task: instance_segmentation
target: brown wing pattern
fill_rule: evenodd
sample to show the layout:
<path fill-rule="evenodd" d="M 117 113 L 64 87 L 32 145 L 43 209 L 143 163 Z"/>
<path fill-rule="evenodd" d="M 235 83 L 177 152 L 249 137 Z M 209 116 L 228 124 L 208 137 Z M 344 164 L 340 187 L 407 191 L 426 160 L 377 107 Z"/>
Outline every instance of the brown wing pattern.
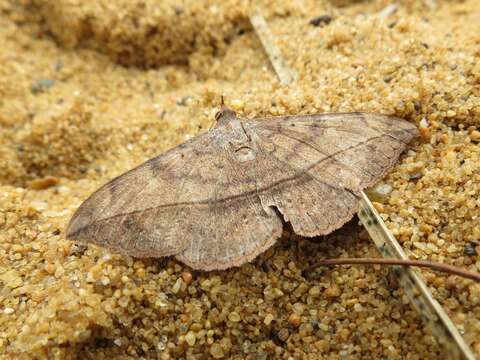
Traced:
<path fill-rule="evenodd" d="M 296 233 L 306 236 L 314 236 L 328 233 L 350 220 L 358 208 L 358 196 L 360 191 L 378 181 L 395 163 L 399 155 L 416 132 L 416 128 L 405 120 L 377 114 L 347 113 L 343 114 L 326 114 L 256 119 L 247 122 L 246 128 L 253 133 L 261 149 L 266 149 L 264 157 L 271 163 L 269 173 L 273 178 L 288 175 L 292 180 L 283 182 L 260 194 L 263 205 L 277 207 L 286 219 L 291 222 Z"/>
<path fill-rule="evenodd" d="M 232 173 L 231 159 L 223 155 L 216 141 L 217 132 L 212 130 L 159 156 L 116 178 L 102 187 L 83 203 L 74 215 L 67 231 L 67 237 L 74 240 L 99 244 L 138 257 L 156 257 L 174 255 L 192 267 L 207 270 L 230 267 L 252 259 L 271 245 L 281 235 L 282 223 L 274 212 L 265 212 L 257 196 L 255 183 L 240 173 Z"/>

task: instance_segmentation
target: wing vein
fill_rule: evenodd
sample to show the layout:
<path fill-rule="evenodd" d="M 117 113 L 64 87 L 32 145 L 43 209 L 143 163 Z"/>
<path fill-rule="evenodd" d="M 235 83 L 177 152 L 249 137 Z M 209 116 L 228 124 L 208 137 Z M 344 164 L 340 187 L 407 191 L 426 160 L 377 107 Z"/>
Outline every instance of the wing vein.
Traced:
<path fill-rule="evenodd" d="M 354 192 L 349 189 L 345 187 L 337 187 L 333 185 L 323 181 L 319 179 L 315 176 L 309 172 L 310 169 L 305 170 L 292 167 L 289 163 L 280 159 L 272 154 L 271 156 L 276 160 L 284 165 L 288 167 L 298 174 L 298 172 L 302 175 L 306 175 L 310 177 L 310 178 L 318 183 L 326 186 L 336 190 L 343 190 L 348 192 L 357 198 L 359 197 Z M 344 205 L 348 208 L 348 205 L 343 201 Z"/>
<path fill-rule="evenodd" d="M 324 153 L 319 149 L 306 140 L 300 139 L 282 132 L 277 133 L 284 136 L 308 146 L 319 153 L 328 158 L 332 159 L 336 162 L 348 167 L 345 163 L 338 160 L 335 156 L 343 153 L 349 150 L 354 149 L 363 145 L 369 142 L 369 141 L 377 139 L 383 136 L 376 136 L 360 142 L 352 146 L 346 148 L 342 150 L 338 150 L 333 154 L 329 155 Z M 371 173 L 367 170 L 363 169 L 372 176 L 376 175 Z M 357 167 L 357 171 L 358 169 L 363 170 L 361 168 Z M 296 131 L 291 131 L 294 132 Z M 300 132 L 295 132 L 298 133 Z"/>

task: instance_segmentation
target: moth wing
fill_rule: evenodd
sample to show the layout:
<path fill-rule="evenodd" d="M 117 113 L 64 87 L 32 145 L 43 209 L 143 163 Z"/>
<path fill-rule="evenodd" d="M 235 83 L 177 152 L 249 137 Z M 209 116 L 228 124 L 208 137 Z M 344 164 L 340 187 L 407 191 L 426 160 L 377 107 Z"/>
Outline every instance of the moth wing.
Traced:
<path fill-rule="evenodd" d="M 281 234 L 282 224 L 277 214 L 265 211 L 257 197 L 255 183 L 237 171 L 231 159 L 217 140 L 223 129 L 215 128 L 147 162 L 107 183 L 88 198 L 79 208 L 72 218 L 67 231 L 67 237 L 74 240 L 99 244 L 136 257 L 157 257 L 175 255 L 183 262 L 197 269 L 210 270 L 237 266 L 249 261 L 272 245 Z"/>
<path fill-rule="evenodd" d="M 337 113 L 300 116 L 291 116 L 253 119 L 246 122 L 245 127 L 264 151 L 264 175 L 258 178 L 260 188 L 268 187 L 268 183 L 276 185 L 261 193 L 261 200 L 264 206 L 273 206 L 279 209 L 285 220 L 290 221 L 295 232 L 304 236 L 314 236 L 326 234 L 338 228 L 353 217 L 358 208 L 358 196 L 363 189 L 374 184 L 390 170 L 407 144 L 417 132 L 416 127 L 404 120 L 384 115 L 363 113 Z"/>

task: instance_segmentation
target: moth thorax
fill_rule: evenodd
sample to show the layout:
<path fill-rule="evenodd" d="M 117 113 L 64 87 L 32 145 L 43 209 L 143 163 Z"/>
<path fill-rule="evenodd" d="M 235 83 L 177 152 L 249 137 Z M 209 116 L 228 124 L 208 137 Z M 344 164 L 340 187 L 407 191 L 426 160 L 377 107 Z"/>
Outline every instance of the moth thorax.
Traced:
<path fill-rule="evenodd" d="M 222 106 L 222 108 L 215 115 L 215 119 L 217 123 L 216 125 L 217 127 L 223 125 L 227 124 L 233 120 L 237 119 L 237 115 L 236 115 L 235 111 L 232 110 L 224 106 Z"/>

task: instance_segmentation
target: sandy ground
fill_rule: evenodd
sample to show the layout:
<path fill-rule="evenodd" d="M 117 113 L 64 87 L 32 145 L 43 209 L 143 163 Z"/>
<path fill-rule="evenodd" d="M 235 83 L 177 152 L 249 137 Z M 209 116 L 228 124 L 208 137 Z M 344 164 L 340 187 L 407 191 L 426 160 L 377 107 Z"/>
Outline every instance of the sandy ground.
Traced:
<path fill-rule="evenodd" d="M 78 205 L 102 183 L 212 126 L 221 94 L 232 108 L 245 116 L 292 114 L 334 111 L 374 111 L 402 117 L 420 126 L 422 136 L 413 141 L 392 172 L 383 180 L 376 206 L 411 258 L 436 260 L 480 272 L 480 129 L 480 12 L 477 1 L 402 1 L 399 10 L 383 21 L 374 16 L 389 3 L 385 1 L 264 1 L 260 4 L 289 66 L 299 75 L 296 83 L 287 87 L 280 85 L 248 20 L 249 2 L 127 0 L 88 2 L 68 0 L 0 0 L 0 356 L 7 358 L 97 359 L 108 358 L 180 359 L 207 358 L 263 359 L 272 358 L 335 358 L 443 359 L 445 354 L 408 302 L 388 268 L 352 267 L 321 269 L 303 277 L 301 270 L 319 258 L 379 256 L 372 242 L 355 221 L 328 237 L 312 240 L 298 238 L 287 230 L 275 246 L 250 264 L 224 272 L 198 273 L 173 260 L 136 260 L 93 246 L 82 248 L 65 239 L 65 226 Z M 480 356 L 480 284 L 428 271 L 420 271 L 436 299 L 442 304 L 470 346 Z M 331 15 L 332 22 L 313 27 L 309 20 L 320 15 Z"/>

